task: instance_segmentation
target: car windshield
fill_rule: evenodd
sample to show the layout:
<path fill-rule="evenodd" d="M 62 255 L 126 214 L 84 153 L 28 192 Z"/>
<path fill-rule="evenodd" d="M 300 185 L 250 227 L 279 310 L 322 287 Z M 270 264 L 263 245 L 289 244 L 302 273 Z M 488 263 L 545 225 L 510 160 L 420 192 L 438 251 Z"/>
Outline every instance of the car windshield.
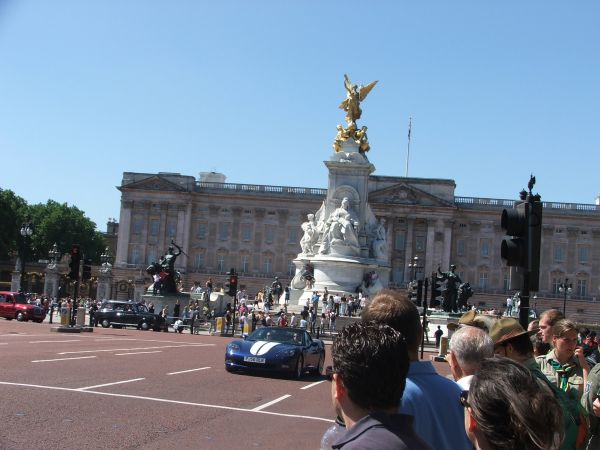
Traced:
<path fill-rule="evenodd" d="M 147 313 L 148 311 L 148 309 L 146 305 L 142 304 L 137 304 L 137 306 L 138 312 L 142 312 Z"/>
<path fill-rule="evenodd" d="M 297 330 L 281 328 L 259 328 L 248 336 L 247 340 L 252 341 L 271 341 L 293 345 L 303 345 L 303 333 Z"/>
<path fill-rule="evenodd" d="M 28 304 L 26 296 L 23 294 L 17 294 L 15 295 L 14 296 L 15 302 L 19 304 Z"/>

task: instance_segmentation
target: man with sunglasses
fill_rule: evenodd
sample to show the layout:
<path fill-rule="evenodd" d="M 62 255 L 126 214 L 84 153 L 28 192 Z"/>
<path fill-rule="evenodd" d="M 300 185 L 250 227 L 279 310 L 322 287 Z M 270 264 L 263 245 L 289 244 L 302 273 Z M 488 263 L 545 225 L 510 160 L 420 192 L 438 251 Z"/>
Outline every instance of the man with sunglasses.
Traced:
<path fill-rule="evenodd" d="M 329 371 L 332 383 L 331 392 L 333 405 L 338 416 L 343 418 L 347 431 L 333 444 L 332 448 L 348 450 L 355 449 L 431 449 L 429 445 L 414 432 L 413 425 L 413 417 L 396 412 L 404 390 L 409 364 L 407 345 L 402 334 L 386 325 L 378 325 L 374 323 L 357 322 L 345 327 L 335 339 L 332 348 L 333 368 Z"/>

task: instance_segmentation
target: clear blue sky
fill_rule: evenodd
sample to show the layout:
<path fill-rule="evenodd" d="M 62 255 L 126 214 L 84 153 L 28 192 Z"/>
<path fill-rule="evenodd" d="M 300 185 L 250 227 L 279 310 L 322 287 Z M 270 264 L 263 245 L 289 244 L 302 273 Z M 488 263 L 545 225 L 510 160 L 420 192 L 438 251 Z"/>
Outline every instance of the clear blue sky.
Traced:
<path fill-rule="evenodd" d="M 347 72 L 354 83 L 365 84 L 376 79 L 381 80 L 363 104 L 360 124 L 369 126 L 370 159 L 379 175 L 405 176 L 408 119 L 413 118 L 409 176 L 455 179 L 457 195 L 515 199 L 533 171 L 543 201 L 592 203 L 599 193 L 600 131 L 600 4 L 596 1 L 561 2 L 551 1 L 320 1 L 80 0 L 0 0 L 0 154 L 3 166 L 0 188 L 12 190 L 32 204 L 52 199 L 78 206 L 104 231 L 108 217 L 119 218 L 120 200 L 119 186 L 124 171 L 157 173 L 163 171 L 196 176 L 202 171 L 224 172 L 229 182 L 326 188 L 327 174 L 323 161 L 328 159 L 338 123 L 343 123 L 344 113 L 337 107 L 344 97 L 343 74 Z"/>

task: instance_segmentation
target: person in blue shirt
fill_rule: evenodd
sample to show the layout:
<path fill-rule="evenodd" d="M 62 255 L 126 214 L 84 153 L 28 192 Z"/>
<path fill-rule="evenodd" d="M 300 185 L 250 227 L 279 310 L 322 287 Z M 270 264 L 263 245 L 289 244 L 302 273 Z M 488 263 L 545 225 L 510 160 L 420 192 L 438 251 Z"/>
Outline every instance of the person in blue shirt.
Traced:
<path fill-rule="evenodd" d="M 332 449 L 427 450 L 431 448 L 413 429 L 413 417 L 398 413 L 397 405 L 402 397 L 409 365 L 407 346 L 402 334 L 388 326 L 372 323 L 356 322 L 345 327 L 335 339 L 332 347 L 331 390 L 332 400 L 336 413 L 344 420 L 346 431 L 332 445 Z"/>
<path fill-rule="evenodd" d="M 457 383 L 438 374 L 430 361 L 419 361 L 418 351 L 423 335 L 419 314 L 415 305 L 400 291 L 382 290 L 373 297 L 361 315 L 362 321 L 372 321 L 390 326 L 404 335 L 408 348 L 410 363 L 404 394 L 399 408 L 400 412 L 414 416 L 414 425 L 416 433 L 424 439 L 429 445 L 437 450 L 472 450 L 473 446 L 469 440 L 464 429 L 464 412 L 459 401 L 461 389 Z"/>

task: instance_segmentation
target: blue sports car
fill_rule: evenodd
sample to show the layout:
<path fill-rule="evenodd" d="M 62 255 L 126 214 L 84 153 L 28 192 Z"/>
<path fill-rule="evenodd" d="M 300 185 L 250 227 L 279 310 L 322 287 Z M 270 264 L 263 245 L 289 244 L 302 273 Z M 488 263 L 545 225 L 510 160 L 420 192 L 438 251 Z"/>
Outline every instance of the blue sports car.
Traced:
<path fill-rule="evenodd" d="M 263 327 L 254 331 L 243 340 L 233 340 L 227 345 L 225 357 L 225 367 L 227 371 L 239 370 L 261 372 L 278 372 L 288 374 L 295 378 L 299 378 L 308 370 L 318 374 L 322 373 L 325 359 L 325 347 L 323 341 L 316 339 L 312 339 L 310 335 L 305 329 L 281 327 Z"/>

